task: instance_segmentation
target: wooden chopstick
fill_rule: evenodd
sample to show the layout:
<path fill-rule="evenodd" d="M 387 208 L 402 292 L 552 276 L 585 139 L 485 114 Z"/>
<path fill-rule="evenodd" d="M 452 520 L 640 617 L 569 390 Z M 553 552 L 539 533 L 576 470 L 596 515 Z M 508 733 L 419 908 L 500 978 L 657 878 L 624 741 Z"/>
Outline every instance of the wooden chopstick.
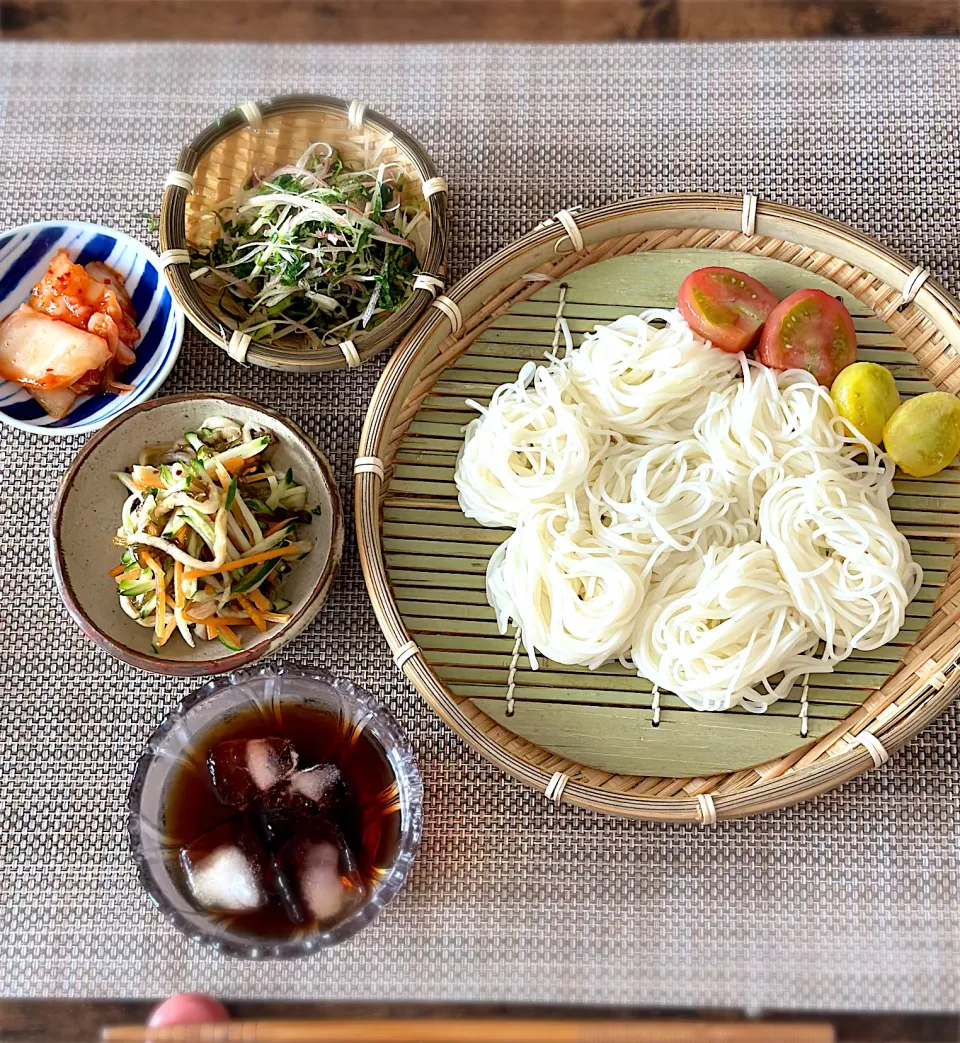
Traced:
<path fill-rule="evenodd" d="M 468 1020 L 411 1018 L 407 1019 L 380 1019 L 236 1021 L 217 1024 L 169 1027 L 152 1029 L 141 1026 L 119 1026 L 103 1030 L 104 1043 L 835 1043 L 834 1026 L 823 1022 L 728 1022 L 666 1019 L 637 1021 L 586 1020 L 482 1019 Z"/>

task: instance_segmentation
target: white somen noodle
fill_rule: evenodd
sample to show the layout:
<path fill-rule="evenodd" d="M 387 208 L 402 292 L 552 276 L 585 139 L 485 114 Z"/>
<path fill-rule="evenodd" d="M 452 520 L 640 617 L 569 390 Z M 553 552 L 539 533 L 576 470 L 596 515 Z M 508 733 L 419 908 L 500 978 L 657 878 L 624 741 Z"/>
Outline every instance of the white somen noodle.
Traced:
<path fill-rule="evenodd" d="M 565 508 L 545 507 L 524 516 L 513 534 L 493 553 L 487 568 L 487 595 L 496 610 L 501 632 L 511 619 L 521 626 L 524 641 L 535 667 L 534 650 L 562 663 L 596 667 L 613 658 L 629 644 L 646 586 L 641 569 L 610 554 L 584 525 L 570 522 Z"/>
<path fill-rule="evenodd" d="M 660 439 L 665 428 L 689 430 L 705 406 L 711 392 L 730 386 L 739 372 L 738 357 L 715 349 L 695 334 L 676 311 L 650 310 L 638 316 L 625 316 L 608 325 L 599 325 L 566 360 L 572 377 L 583 400 L 600 426 L 609 426 L 623 434 Z"/>
<path fill-rule="evenodd" d="M 576 349 L 535 369 L 527 363 L 517 381 L 499 387 L 479 418 L 468 425 L 455 476 L 463 512 L 486 525 L 516 527 L 495 552 L 487 569 L 487 596 L 503 634 L 511 623 L 518 627 L 534 668 L 538 651 L 558 664 L 595 666 L 630 657 L 641 676 L 700 710 L 723 710 L 739 705 L 758 712 L 787 694 L 800 676 L 828 671 L 857 649 L 873 649 L 895 638 L 923 578 L 889 512 L 893 467 L 889 459 L 839 417 L 828 393 L 806 371 L 775 372 L 741 355 L 726 354 L 696 337 L 676 312 L 655 311 L 599 327 Z"/>
<path fill-rule="evenodd" d="M 812 655 L 819 641 L 816 632 L 795 605 L 790 589 L 782 577 L 773 550 L 753 541 L 730 548 L 711 547 L 704 556 L 676 569 L 650 592 L 641 612 L 632 657 L 638 671 L 661 690 L 673 692 L 695 709 L 717 711 L 741 705 L 757 711 L 787 693 L 799 675 L 831 668 Z M 784 674 L 775 684 L 767 683 L 771 675 Z"/>
<path fill-rule="evenodd" d="M 777 555 L 778 563 L 797 605 L 809 619 L 825 646 L 824 656 L 838 661 L 858 649 L 872 650 L 894 639 L 903 624 L 906 607 L 919 590 L 923 571 L 912 561 L 908 542 L 893 526 L 887 504 L 877 505 L 863 489 L 839 472 L 824 471 L 779 482 L 765 495 L 760 507 L 760 523 L 765 541 Z"/>
<path fill-rule="evenodd" d="M 610 440 L 607 435 L 591 427 L 582 419 L 582 407 L 574 397 L 575 391 L 565 366 L 536 366 L 532 363 L 525 365 L 516 381 L 498 387 L 487 407 L 476 406 L 483 414 L 467 426 L 455 474 L 463 513 L 489 526 L 513 526 L 521 511 L 535 505 L 562 501 L 565 494 L 576 490 L 588 474 L 592 461 L 600 456 Z"/>

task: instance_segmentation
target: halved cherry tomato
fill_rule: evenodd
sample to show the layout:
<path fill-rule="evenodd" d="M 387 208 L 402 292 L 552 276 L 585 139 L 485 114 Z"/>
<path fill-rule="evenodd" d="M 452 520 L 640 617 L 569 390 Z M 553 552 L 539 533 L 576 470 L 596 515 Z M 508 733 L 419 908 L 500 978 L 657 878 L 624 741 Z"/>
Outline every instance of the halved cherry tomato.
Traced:
<path fill-rule="evenodd" d="M 820 384 L 829 387 L 842 370 L 856 361 L 857 342 L 852 317 L 840 301 L 820 289 L 801 289 L 788 296 L 772 311 L 765 325 L 758 350 L 759 361 L 775 369 L 805 369 L 814 375 Z"/>
<path fill-rule="evenodd" d="M 678 296 L 678 307 L 683 317 L 692 329 L 720 349 L 733 353 L 745 350 L 753 343 L 761 327 L 778 302 L 778 298 L 763 284 L 745 273 L 725 267 L 707 267 L 691 272 L 681 285 Z"/>

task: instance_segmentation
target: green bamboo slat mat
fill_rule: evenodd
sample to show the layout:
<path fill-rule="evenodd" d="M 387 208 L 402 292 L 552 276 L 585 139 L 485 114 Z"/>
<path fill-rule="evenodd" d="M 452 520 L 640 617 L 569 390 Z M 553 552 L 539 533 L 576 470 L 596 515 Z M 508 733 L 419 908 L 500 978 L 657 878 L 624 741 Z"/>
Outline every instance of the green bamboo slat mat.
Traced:
<path fill-rule="evenodd" d="M 721 714 L 697 713 L 673 695 L 662 695 L 659 725 L 654 726 L 651 685 L 617 663 L 594 671 L 551 663 L 542 657 L 535 672 L 522 652 L 516 667 L 513 714 L 508 714 L 506 695 L 515 637 L 500 635 L 484 594 L 484 576 L 489 556 L 510 531 L 483 528 L 460 513 L 453 478 L 464 425 L 477 415 L 465 399 L 486 403 L 496 386 L 513 379 L 525 361 L 543 359 L 553 340 L 559 289 L 552 283 L 502 313 L 434 383 L 396 449 L 392 477 L 383 503 L 382 544 L 387 572 L 405 627 L 448 690 L 535 745 L 589 767 L 632 776 L 699 776 L 726 773 L 785 756 L 824 737 L 893 675 L 929 620 L 953 564 L 956 533 L 960 533 L 960 466 L 929 479 L 897 478 L 892 513 L 924 572 L 924 583 L 896 640 L 884 648 L 855 654 L 830 675 L 813 675 L 806 690 L 806 714 L 801 716 L 803 685 L 759 716 L 739 709 Z M 577 343 L 594 325 L 651 307 L 675 307 L 678 287 L 689 270 L 711 264 L 733 265 L 762 279 L 780 298 L 801 287 L 818 287 L 842 299 L 855 319 L 859 358 L 888 365 L 903 399 L 936 389 L 926 370 L 896 333 L 855 296 L 827 279 L 773 258 L 743 254 L 732 261 L 727 250 L 678 249 L 632 254 L 599 262 L 567 275 L 564 315 Z"/>

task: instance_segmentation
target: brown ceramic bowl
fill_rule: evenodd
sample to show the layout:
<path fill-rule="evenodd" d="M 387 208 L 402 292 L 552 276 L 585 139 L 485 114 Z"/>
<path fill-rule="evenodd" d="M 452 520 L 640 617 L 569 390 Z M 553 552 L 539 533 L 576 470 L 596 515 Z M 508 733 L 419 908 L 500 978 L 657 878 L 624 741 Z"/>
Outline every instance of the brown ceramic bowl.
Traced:
<path fill-rule="evenodd" d="M 341 501 L 329 463 L 308 435 L 290 420 L 248 400 L 231 395 L 185 394 L 154 400 L 132 408 L 90 438 L 63 477 L 53 507 L 50 538 L 51 557 L 58 589 L 72 617 L 89 638 L 121 661 L 150 672 L 176 676 L 216 675 L 245 667 L 292 640 L 312 621 L 326 599 L 340 565 L 344 534 Z M 308 526 L 300 526 L 301 537 L 313 540 L 313 550 L 295 565 L 283 581 L 283 594 L 290 602 L 288 623 L 271 623 L 265 631 L 242 627 L 243 650 L 235 653 L 216 641 L 198 641 L 193 649 L 175 633 L 157 655 L 151 647 L 152 630 L 140 626 L 122 611 L 109 570 L 119 562 L 119 549 L 113 543 L 127 491 L 112 474 L 134 464 L 142 447 L 177 441 L 214 414 L 250 422 L 271 432 L 277 439 L 274 462 L 281 469 L 292 468 L 297 481 L 308 488 L 308 503 L 322 508 Z"/>

